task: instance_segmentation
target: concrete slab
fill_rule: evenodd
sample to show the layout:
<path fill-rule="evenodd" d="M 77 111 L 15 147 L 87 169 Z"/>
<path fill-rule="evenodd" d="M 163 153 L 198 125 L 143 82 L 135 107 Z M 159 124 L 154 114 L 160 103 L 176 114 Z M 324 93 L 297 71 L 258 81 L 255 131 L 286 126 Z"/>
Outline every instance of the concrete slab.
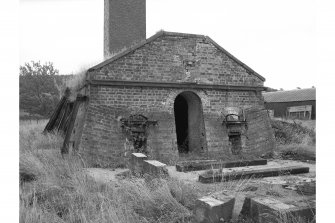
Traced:
<path fill-rule="evenodd" d="M 315 177 L 308 177 L 297 175 L 293 175 L 295 176 L 290 176 L 274 177 L 270 177 L 262 179 L 259 180 L 260 183 L 273 184 L 287 185 L 290 184 L 298 184 L 306 182 L 310 182 L 315 181 Z"/>
<path fill-rule="evenodd" d="M 147 158 L 147 156 L 145 154 L 141 153 L 132 153 L 133 156 L 140 158 Z"/>
<path fill-rule="evenodd" d="M 158 177 L 164 177 L 168 176 L 168 174 L 167 165 L 156 160 L 144 160 L 143 163 L 143 173 L 146 174 L 152 175 Z"/>
<path fill-rule="evenodd" d="M 289 183 L 281 185 L 286 189 L 293 190 L 302 195 L 311 196 L 316 194 L 316 182 L 315 180 L 313 181 L 306 181 L 294 183 Z"/>
<path fill-rule="evenodd" d="M 147 156 L 145 154 L 139 153 L 133 153 L 131 154 L 130 163 L 130 168 L 131 172 L 135 175 L 139 175 L 143 174 L 143 165 L 144 165 L 143 161 L 147 159 Z"/>
<path fill-rule="evenodd" d="M 315 196 L 308 199 L 303 198 L 299 200 L 290 200 L 282 201 L 273 197 L 259 196 L 254 197 L 246 197 L 240 215 L 240 219 L 252 219 L 256 223 L 276 223 L 280 221 L 283 222 L 297 222 L 298 218 L 307 222 L 313 219 L 315 215 Z"/>
<path fill-rule="evenodd" d="M 266 168 L 266 165 L 264 168 L 260 169 L 243 170 L 237 171 L 219 171 L 219 170 L 211 172 L 204 173 L 199 175 L 199 181 L 203 183 L 210 183 L 226 181 L 243 179 L 253 177 L 257 178 L 266 177 L 270 177 L 289 174 L 293 174 L 308 173 L 309 171 L 309 167 L 301 166 L 294 166 L 280 167 Z"/>
<path fill-rule="evenodd" d="M 185 161 L 177 164 L 176 166 L 176 170 L 180 172 L 185 172 L 202 170 L 213 169 L 226 168 L 230 168 L 247 166 L 266 165 L 268 160 L 264 159 L 259 159 L 257 160 L 246 160 L 230 161 L 222 162 L 224 161 L 211 160 L 207 160 L 189 161 Z"/>
<path fill-rule="evenodd" d="M 222 169 L 223 174 L 224 173 L 229 173 L 233 174 L 233 172 L 237 171 L 254 170 L 270 168 L 278 167 L 299 166 L 303 165 L 301 166 L 309 167 L 309 173 L 299 175 L 295 175 L 291 177 L 294 178 L 297 176 L 302 177 L 315 178 L 315 166 L 314 164 L 310 164 L 298 161 L 288 160 L 270 160 L 272 161 L 268 161 L 267 165 L 251 166 L 244 167 L 226 168 Z M 177 171 L 175 166 L 168 166 L 167 168 L 170 176 L 177 179 L 190 183 L 199 183 L 198 178 L 199 180 L 199 175 L 200 175 L 209 171 L 208 170 L 204 170 L 187 172 L 179 172 Z M 283 177 L 286 178 L 290 178 L 289 174 L 284 176 L 277 176 L 272 179 L 278 178 L 282 179 Z M 269 178 L 265 178 L 261 180 L 263 181 Z"/>
<path fill-rule="evenodd" d="M 193 213 L 194 213 L 194 218 L 195 222 L 200 223 L 211 223 L 228 222 L 232 217 L 235 200 L 235 198 L 222 192 L 220 192 L 212 195 L 203 197 L 197 200 L 195 206 Z"/>
<path fill-rule="evenodd" d="M 166 167 L 167 165 L 159 161 L 155 160 L 146 160 L 146 162 L 157 167 Z"/>

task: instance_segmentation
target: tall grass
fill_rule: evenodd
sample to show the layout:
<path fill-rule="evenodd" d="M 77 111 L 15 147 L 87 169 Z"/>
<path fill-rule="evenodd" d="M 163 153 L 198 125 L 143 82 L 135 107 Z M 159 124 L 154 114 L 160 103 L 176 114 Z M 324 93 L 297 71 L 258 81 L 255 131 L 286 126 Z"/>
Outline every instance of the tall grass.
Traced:
<path fill-rule="evenodd" d="M 62 138 L 54 134 L 42 135 L 43 125 L 22 125 L 20 129 L 20 175 L 32 177 L 21 178 L 20 189 L 20 222 L 34 223 L 45 222 L 118 222 L 122 223 L 149 222 L 191 222 L 191 208 L 197 196 L 191 188 L 179 181 L 171 180 L 128 178 L 123 180 L 107 183 L 96 182 L 85 173 L 82 161 L 76 156 L 63 157 L 60 155 L 59 148 L 62 142 Z"/>

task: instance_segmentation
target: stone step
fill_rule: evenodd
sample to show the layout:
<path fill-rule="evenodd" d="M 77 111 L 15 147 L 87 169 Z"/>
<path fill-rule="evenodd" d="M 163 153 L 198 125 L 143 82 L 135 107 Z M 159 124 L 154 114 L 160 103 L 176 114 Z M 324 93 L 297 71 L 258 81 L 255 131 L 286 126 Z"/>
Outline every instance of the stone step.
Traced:
<path fill-rule="evenodd" d="M 175 169 L 179 172 L 184 172 L 195 171 L 211 169 L 228 168 L 240 167 L 247 166 L 266 165 L 268 160 L 264 159 L 259 159 L 257 160 L 246 160 L 230 161 L 222 162 L 224 161 L 210 160 L 189 161 L 182 162 L 177 164 Z"/>
<path fill-rule="evenodd" d="M 143 163 L 143 173 L 151 175 L 157 177 L 164 177 L 168 176 L 168 174 L 167 165 L 156 160 L 144 160 Z"/>
<path fill-rule="evenodd" d="M 147 160 L 148 158 L 145 154 L 139 153 L 132 153 L 130 159 L 130 168 L 131 172 L 135 175 L 139 175 L 143 174 L 143 170 L 144 160 Z"/>
<path fill-rule="evenodd" d="M 223 172 L 219 170 L 204 173 L 199 175 L 199 181 L 203 183 L 211 183 L 225 181 L 237 180 L 247 178 L 254 177 L 259 178 L 266 177 L 270 177 L 282 175 L 293 174 L 297 174 L 308 173 L 309 171 L 309 167 L 299 166 L 287 166 L 285 167 L 276 167 L 259 169 L 247 170 L 240 170 L 228 172 Z"/>

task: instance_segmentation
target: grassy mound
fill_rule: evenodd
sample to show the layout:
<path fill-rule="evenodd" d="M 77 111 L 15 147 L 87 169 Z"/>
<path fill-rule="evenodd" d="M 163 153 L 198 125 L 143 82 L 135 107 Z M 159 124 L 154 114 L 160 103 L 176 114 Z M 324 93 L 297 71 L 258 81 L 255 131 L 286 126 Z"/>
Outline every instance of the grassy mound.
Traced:
<path fill-rule="evenodd" d="M 316 161 L 315 143 L 316 145 L 316 134 L 313 128 L 304 127 L 301 123 L 291 122 L 287 122 L 279 120 L 272 120 L 272 127 L 274 130 L 275 138 L 280 158 L 284 159 L 297 160 L 303 160 L 301 161 L 311 160 Z"/>
<path fill-rule="evenodd" d="M 274 131 L 276 142 L 279 144 L 285 145 L 294 143 L 298 144 L 305 143 L 311 144 L 315 144 L 316 138 L 315 130 L 304 127 L 300 124 L 293 122 L 293 123 L 277 120 L 272 120 L 271 124 Z"/>

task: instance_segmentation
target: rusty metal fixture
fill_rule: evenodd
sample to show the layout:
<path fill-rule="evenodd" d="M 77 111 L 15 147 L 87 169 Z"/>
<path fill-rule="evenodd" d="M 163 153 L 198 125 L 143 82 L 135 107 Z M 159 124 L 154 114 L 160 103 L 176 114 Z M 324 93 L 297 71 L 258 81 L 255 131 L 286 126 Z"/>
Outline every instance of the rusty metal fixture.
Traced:
<path fill-rule="evenodd" d="M 147 130 L 150 125 L 157 125 L 157 121 L 154 121 L 148 120 L 148 118 L 140 114 L 134 114 L 136 115 L 131 115 L 127 118 L 124 118 L 120 119 L 121 125 L 121 127 L 126 134 L 127 134 L 129 138 L 133 143 L 134 148 L 136 152 L 146 153 L 146 147 L 148 134 Z"/>
<path fill-rule="evenodd" d="M 226 125 L 227 129 L 230 129 L 231 127 L 238 126 L 238 127 L 245 126 L 246 130 L 248 126 L 248 125 L 247 121 L 244 116 L 244 112 L 242 115 L 232 114 L 230 114 L 226 115 L 224 119 L 222 124 L 225 125 Z"/>
<path fill-rule="evenodd" d="M 248 126 L 248 124 L 246 120 L 243 111 L 241 115 L 234 114 L 230 114 L 226 115 L 224 120 L 222 124 L 226 126 L 227 128 L 229 140 L 231 144 L 231 150 L 233 155 L 237 155 L 241 153 L 242 149 L 242 147 L 241 136 L 244 135 L 245 130 L 247 130 Z"/>

